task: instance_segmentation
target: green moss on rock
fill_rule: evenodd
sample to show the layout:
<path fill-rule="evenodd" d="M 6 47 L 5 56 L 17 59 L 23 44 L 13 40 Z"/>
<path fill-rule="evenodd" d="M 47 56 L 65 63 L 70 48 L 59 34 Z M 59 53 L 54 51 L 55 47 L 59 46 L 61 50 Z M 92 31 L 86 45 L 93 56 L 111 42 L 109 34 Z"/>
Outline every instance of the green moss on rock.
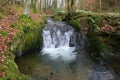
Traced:
<path fill-rule="evenodd" d="M 33 21 L 30 17 L 23 15 L 19 18 L 18 24 L 16 26 L 18 27 L 15 27 L 19 29 L 19 33 L 15 36 L 14 41 L 14 42 L 11 47 L 11 50 L 17 55 L 21 55 L 25 53 L 27 53 L 36 49 L 40 48 L 40 46 L 42 43 L 42 36 L 41 32 L 42 34 L 42 29 L 44 25 L 44 20 L 43 22 L 39 22 Z"/>
<path fill-rule="evenodd" d="M 6 55 L 7 58 L 3 61 L 2 65 L 0 65 L 0 72 L 4 72 L 5 74 L 5 76 L 4 77 L 0 77 L 0 80 L 30 80 L 31 78 L 20 73 L 18 69 L 18 67 L 14 61 L 14 57 L 16 57 L 14 55 L 8 52 L 5 52 L 4 55 Z"/>
<path fill-rule="evenodd" d="M 75 28 L 75 30 L 80 31 L 80 23 L 77 23 L 79 22 L 75 20 L 71 20 L 67 22 L 71 25 L 71 26 Z"/>

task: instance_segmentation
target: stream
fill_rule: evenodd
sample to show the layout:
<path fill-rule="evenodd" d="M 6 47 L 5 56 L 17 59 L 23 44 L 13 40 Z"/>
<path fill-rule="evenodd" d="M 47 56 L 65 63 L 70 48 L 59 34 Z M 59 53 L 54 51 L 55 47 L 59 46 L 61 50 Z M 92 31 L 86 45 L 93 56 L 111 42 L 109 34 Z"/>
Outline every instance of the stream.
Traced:
<path fill-rule="evenodd" d="M 86 44 L 86 38 L 83 32 L 78 32 L 71 27 L 71 26 L 64 22 L 55 22 L 50 18 L 48 18 L 48 22 L 46 23 L 42 33 L 43 37 L 43 45 L 42 50 L 38 51 L 36 51 L 25 56 L 17 57 L 15 60 L 18 66 L 19 66 L 19 71 L 20 69 L 21 73 L 31 76 L 33 80 L 117 80 L 114 71 L 106 68 L 106 67 L 95 64 L 88 56 L 84 48 Z"/>

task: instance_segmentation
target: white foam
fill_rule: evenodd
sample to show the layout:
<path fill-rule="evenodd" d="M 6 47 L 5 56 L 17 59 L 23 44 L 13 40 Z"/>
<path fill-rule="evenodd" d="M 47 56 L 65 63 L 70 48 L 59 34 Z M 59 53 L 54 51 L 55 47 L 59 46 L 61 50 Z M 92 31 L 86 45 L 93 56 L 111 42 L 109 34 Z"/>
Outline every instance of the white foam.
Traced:
<path fill-rule="evenodd" d="M 61 47 L 57 48 L 44 48 L 42 51 L 42 55 L 47 55 L 51 58 L 50 59 L 54 60 L 58 59 L 66 61 L 72 61 L 76 59 L 76 55 L 77 53 L 75 51 L 75 47 Z"/>
<path fill-rule="evenodd" d="M 48 55 L 50 58 L 51 59 L 55 60 L 56 59 L 67 61 L 70 61 L 76 59 L 76 56 L 75 47 L 71 47 L 69 46 L 70 42 L 70 39 L 73 34 L 74 34 L 74 30 L 70 27 L 72 26 L 68 26 L 62 27 L 66 24 L 65 23 L 55 22 L 54 23 L 52 27 L 51 26 L 45 26 L 45 28 L 43 30 L 43 35 L 42 33 L 43 37 L 43 44 L 42 55 Z M 48 19 L 48 21 L 49 25 L 53 22 L 52 19 Z"/>

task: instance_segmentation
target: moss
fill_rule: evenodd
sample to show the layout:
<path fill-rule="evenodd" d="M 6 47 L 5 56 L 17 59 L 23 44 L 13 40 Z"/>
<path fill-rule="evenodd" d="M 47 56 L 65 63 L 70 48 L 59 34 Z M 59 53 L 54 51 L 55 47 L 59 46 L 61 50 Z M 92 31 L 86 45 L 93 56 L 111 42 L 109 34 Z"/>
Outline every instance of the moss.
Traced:
<path fill-rule="evenodd" d="M 4 15 L 0 13 L 0 19 L 4 18 Z"/>
<path fill-rule="evenodd" d="M 88 19 L 88 25 L 89 25 L 88 29 L 89 27 L 87 35 L 90 41 L 90 43 L 93 47 L 94 46 L 95 53 L 93 54 L 89 54 L 93 56 L 91 57 L 94 57 L 94 59 L 97 58 L 95 59 L 99 58 L 103 60 L 108 60 L 108 58 L 110 58 L 112 54 L 111 55 L 111 51 L 104 42 L 101 42 L 98 35 L 97 35 L 99 30 L 99 26 L 98 26 L 101 21 L 101 18 L 93 16 L 89 16 Z"/>
<path fill-rule="evenodd" d="M 60 16 L 55 16 L 54 19 L 56 21 L 62 21 L 62 17 Z"/>
<path fill-rule="evenodd" d="M 51 17 L 56 21 L 62 21 L 65 17 L 67 14 L 66 12 L 58 12 L 53 16 Z"/>
<path fill-rule="evenodd" d="M 26 20 L 32 19 L 30 17 L 24 14 L 22 14 L 19 18 L 19 20 L 25 20 L 28 19 Z"/>
<path fill-rule="evenodd" d="M 13 25 L 12 23 L 10 27 L 12 28 L 16 28 L 17 26 L 16 22 L 15 24 L 14 22 Z"/>
<path fill-rule="evenodd" d="M 21 15 L 23 16 L 20 16 L 19 20 L 17 24 L 18 25 L 16 25 L 19 30 L 19 33 L 15 36 L 14 41 L 14 42 L 11 47 L 11 50 L 17 55 L 21 55 L 27 53 L 36 49 L 39 49 L 42 43 L 42 33 L 41 35 L 42 31 L 42 27 L 44 26 L 44 21 L 39 22 L 35 21 L 34 21 L 29 17 L 25 15 Z"/>
<path fill-rule="evenodd" d="M 2 30 L 1 33 L 2 36 L 7 37 L 8 35 L 8 31 L 6 30 Z"/>
<path fill-rule="evenodd" d="M 6 52 L 3 54 L 7 56 L 5 57 L 7 57 L 3 63 L 5 64 L 1 65 L 0 66 L 0 72 L 3 71 L 1 72 L 5 72 L 5 77 L 1 77 L 0 80 L 30 80 L 30 77 L 24 75 L 20 73 L 17 66 L 14 61 L 14 55 L 8 52 Z"/>
<path fill-rule="evenodd" d="M 75 20 L 71 20 L 67 22 L 71 25 L 71 26 L 75 28 L 75 30 L 80 31 L 80 23 L 79 23 Z"/>
<path fill-rule="evenodd" d="M 119 58 L 120 50 L 120 40 L 119 42 L 120 38 L 118 33 L 117 33 L 120 29 L 120 22 L 119 15 L 117 14 L 113 15 L 113 14 L 104 13 L 90 12 L 83 11 L 79 11 L 73 15 L 70 14 L 65 17 L 64 19 L 59 19 L 61 20 L 65 20 L 66 22 L 66 19 L 69 23 L 71 25 L 78 30 L 80 30 L 80 29 L 86 31 L 88 37 L 90 45 L 88 45 L 86 46 L 86 50 L 88 53 L 88 54 L 93 61 L 99 64 L 101 64 L 102 61 L 102 65 L 104 65 L 108 66 L 109 65 L 105 62 L 110 63 L 112 62 L 112 64 L 110 64 L 110 68 L 112 67 L 114 69 L 120 74 L 120 68 L 119 70 L 120 64 L 119 66 L 120 56 Z M 110 32 L 108 34 L 106 30 L 105 32 L 106 33 L 104 33 L 99 30 L 103 28 L 100 27 L 104 27 L 107 23 L 108 24 L 112 26 L 114 30 L 115 27 L 115 31 L 114 32 Z M 84 30 L 85 28 L 86 26 L 87 28 L 88 29 Z M 114 62 L 117 61 L 118 61 L 118 63 Z M 59 17 L 57 18 L 61 18 L 63 17 Z M 83 27 L 84 29 L 82 29 Z"/>
<path fill-rule="evenodd" d="M 67 15 L 67 12 L 59 10 L 55 12 L 55 16 L 60 16 Z"/>
<path fill-rule="evenodd" d="M 28 52 L 33 50 L 38 49 L 40 48 L 40 44 L 42 44 L 42 33 L 41 35 L 42 28 L 44 24 L 44 21 L 38 22 L 40 21 L 35 21 L 31 20 L 31 18 L 25 15 L 21 15 L 23 16 L 20 16 L 19 21 L 15 23 L 12 24 L 11 27 L 14 28 L 18 29 L 19 31 L 15 37 L 14 38 L 13 43 L 9 46 L 11 46 L 10 49 L 13 53 L 16 53 L 14 54 L 13 54 L 9 52 L 4 52 L 4 54 L 6 57 L 6 58 L 2 64 L 2 66 L 0 63 L 0 73 L 3 72 L 5 72 L 5 77 L 0 77 L 0 80 L 30 80 L 32 79 L 28 76 L 21 74 L 18 68 L 18 67 L 14 61 L 15 55 L 21 55 Z M 2 35 L 6 36 L 7 32 L 8 31 L 2 31 Z"/>
<path fill-rule="evenodd" d="M 112 53 L 112 50 L 110 48 L 109 49 L 105 43 L 100 41 L 100 39 L 96 36 L 89 38 L 91 45 L 94 46 L 94 51 L 95 49 L 96 53 L 95 55 L 98 55 L 101 59 L 108 60 L 112 55 L 111 51 Z M 97 58 L 97 56 L 92 56 L 95 57 Z"/>

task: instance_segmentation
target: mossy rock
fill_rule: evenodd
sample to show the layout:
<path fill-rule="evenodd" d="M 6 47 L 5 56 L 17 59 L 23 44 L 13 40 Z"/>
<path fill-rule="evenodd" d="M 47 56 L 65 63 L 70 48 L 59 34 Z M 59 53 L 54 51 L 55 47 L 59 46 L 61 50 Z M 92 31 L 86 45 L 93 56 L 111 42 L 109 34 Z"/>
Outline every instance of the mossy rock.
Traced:
<path fill-rule="evenodd" d="M 14 37 L 14 41 L 12 45 L 11 46 L 11 50 L 17 55 L 21 55 L 32 51 L 36 49 L 39 49 L 41 44 L 42 44 L 42 29 L 44 26 L 44 21 L 39 22 L 35 21 L 32 20 L 32 19 L 25 15 L 22 15 L 19 19 L 18 23 L 13 23 L 18 25 L 15 25 L 18 27 L 15 27 L 19 29 L 19 33 Z"/>
<path fill-rule="evenodd" d="M 0 72 L 3 71 L 1 72 L 5 72 L 5 77 L 0 77 L 0 80 L 28 80 L 32 79 L 28 76 L 26 76 L 20 73 L 18 69 L 18 67 L 14 61 L 14 55 L 8 52 L 3 53 L 5 54 L 7 58 L 5 60 L 3 63 L 5 64 L 1 65 L 0 66 Z M 10 54 L 12 55 L 9 55 Z"/>
<path fill-rule="evenodd" d="M 62 21 L 65 17 L 67 14 L 66 12 L 58 12 L 53 16 L 51 17 L 56 21 Z"/>
<path fill-rule="evenodd" d="M 79 23 L 75 20 L 71 20 L 67 22 L 77 31 L 80 31 L 80 23 Z"/>

